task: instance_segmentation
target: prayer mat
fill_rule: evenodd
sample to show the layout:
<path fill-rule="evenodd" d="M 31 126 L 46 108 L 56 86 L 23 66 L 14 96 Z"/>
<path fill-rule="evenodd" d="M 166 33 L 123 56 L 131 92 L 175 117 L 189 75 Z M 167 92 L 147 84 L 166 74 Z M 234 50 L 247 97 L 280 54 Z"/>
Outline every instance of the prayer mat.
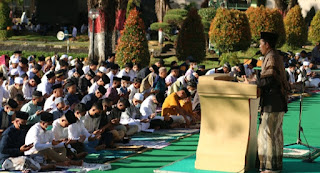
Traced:
<path fill-rule="evenodd" d="M 100 164 L 88 163 L 84 162 L 82 166 L 77 166 L 61 167 L 61 166 L 58 168 L 63 168 L 65 171 L 70 172 L 87 172 L 96 170 L 105 171 L 111 169 L 111 165 L 109 163 L 105 164 Z"/>
<path fill-rule="evenodd" d="M 101 150 L 103 151 L 98 151 L 94 153 L 88 154 L 84 160 L 84 162 L 89 163 L 99 163 L 99 164 L 111 161 L 115 159 L 117 159 L 125 157 L 136 153 L 138 151 L 133 151 L 115 150 Z"/>
<path fill-rule="evenodd" d="M 283 151 L 283 156 L 284 158 L 288 158 L 299 159 L 306 160 L 311 159 L 309 160 L 314 160 L 320 156 L 320 149 L 314 148 L 310 148 L 303 146 L 302 147 L 290 148 L 285 147 Z"/>

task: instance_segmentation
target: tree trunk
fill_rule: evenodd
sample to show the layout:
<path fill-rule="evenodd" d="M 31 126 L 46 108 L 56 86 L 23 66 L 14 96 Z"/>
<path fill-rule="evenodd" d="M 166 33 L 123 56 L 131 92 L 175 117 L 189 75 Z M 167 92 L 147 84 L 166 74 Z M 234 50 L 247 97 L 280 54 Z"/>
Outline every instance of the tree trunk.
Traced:
<path fill-rule="evenodd" d="M 296 5 L 298 4 L 298 0 L 290 0 L 288 4 L 287 11 L 288 11 Z"/>
<path fill-rule="evenodd" d="M 163 20 L 163 18 L 165 14 L 170 8 L 170 4 L 169 0 L 156 0 L 155 3 L 155 9 L 157 16 L 159 22 L 162 22 Z"/>
<path fill-rule="evenodd" d="M 89 59 L 93 59 L 98 60 L 101 64 L 101 62 L 106 60 L 106 56 L 111 53 L 113 53 L 112 44 L 112 34 L 114 29 L 115 23 L 115 17 L 116 7 L 117 3 L 116 0 L 87 0 L 88 7 L 88 11 L 92 8 L 96 8 L 99 12 L 99 16 L 96 20 L 95 18 L 94 26 L 95 28 L 93 32 L 92 23 L 93 23 L 92 19 L 88 18 L 89 30 L 90 43 L 89 48 L 89 53 L 88 55 Z M 93 45 L 93 50 L 92 47 L 92 43 Z M 93 39 L 94 37 L 94 41 L 93 43 Z"/>
<path fill-rule="evenodd" d="M 286 10 L 286 4 L 285 0 L 275 0 L 275 7 L 281 11 L 283 14 Z"/>

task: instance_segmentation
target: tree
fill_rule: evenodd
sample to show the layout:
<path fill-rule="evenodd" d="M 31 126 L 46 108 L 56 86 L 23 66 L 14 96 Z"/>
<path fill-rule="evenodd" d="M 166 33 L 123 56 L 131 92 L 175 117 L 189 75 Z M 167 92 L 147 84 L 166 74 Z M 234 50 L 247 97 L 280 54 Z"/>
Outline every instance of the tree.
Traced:
<path fill-rule="evenodd" d="M 9 31 L 7 29 L 10 25 L 11 27 L 10 20 L 9 16 L 10 10 L 8 3 L 5 1 L 1 1 L 0 4 L 0 40 L 4 40 L 8 38 L 9 34 Z"/>
<path fill-rule="evenodd" d="M 296 5 L 296 6 L 291 9 L 290 9 L 285 18 L 284 21 L 286 33 L 286 40 L 288 45 L 293 48 L 299 48 L 303 46 L 306 43 L 308 35 L 307 26 L 303 17 L 302 18 L 301 9 L 299 5 Z"/>
<path fill-rule="evenodd" d="M 275 7 L 278 9 L 284 14 L 287 12 L 296 5 L 298 5 L 298 0 L 275 0 Z"/>
<path fill-rule="evenodd" d="M 309 30 L 309 40 L 313 42 L 314 43 L 316 43 L 320 41 L 320 11 L 318 11 L 312 20 L 311 23 Z"/>
<path fill-rule="evenodd" d="M 99 62 L 105 61 L 106 59 L 106 55 L 107 55 L 113 52 L 113 48 L 112 48 L 116 41 L 112 40 L 115 25 L 115 21 L 116 9 L 118 2 L 117 0 L 110 0 L 106 1 L 98 0 L 87 0 L 88 9 L 96 8 L 99 12 L 99 16 L 95 21 L 95 29 L 96 30 L 92 31 L 92 19 L 88 18 L 89 28 L 90 43 L 89 50 L 89 56 L 88 54 L 89 59 L 94 59 L 99 60 Z M 91 48 L 92 40 L 92 35 L 94 35 L 94 56 L 92 53 L 92 46 Z"/>
<path fill-rule="evenodd" d="M 147 42 L 145 29 L 143 21 L 139 16 L 139 12 L 135 9 L 131 10 L 127 19 L 125 23 L 125 27 L 121 34 L 118 45 L 116 51 L 116 55 L 117 63 L 121 66 L 128 62 L 138 63 L 142 65 L 143 66 L 148 66 L 150 61 L 150 56 L 148 46 L 148 42 Z"/>
<path fill-rule="evenodd" d="M 283 19 L 278 9 L 273 9 L 265 8 L 264 6 L 260 6 L 260 7 L 255 8 L 253 7 L 249 7 L 251 8 L 247 9 L 246 14 L 248 18 L 250 26 L 252 41 L 258 45 L 259 44 L 260 36 L 260 32 L 270 32 L 277 33 L 279 36 L 277 46 L 280 47 L 285 43 L 285 30 L 284 26 Z"/>
<path fill-rule="evenodd" d="M 238 10 L 219 8 L 216 13 L 215 17 L 211 23 L 209 34 L 210 40 L 212 44 L 213 42 L 214 47 L 221 51 L 225 53 L 230 52 L 242 50 L 247 50 L 250 46 L 251 40 L 251 36 L 249 23 L 246 14 Z"/>
<path fill-rule="evenodd" d="M 184 61 L 186 57 L 191 56 L 196 60 L 201 63 L 205 58 L 206 54 L 206 44 L 205 39 L 204 30 L 203 26 L 201 22 L 201 18 L 198 14 L 196 9 L 191 9 L 189 12 L 187 17 L 184 21 L 178 36 L 177 45 L 177 56 L 179 60 Z"/>

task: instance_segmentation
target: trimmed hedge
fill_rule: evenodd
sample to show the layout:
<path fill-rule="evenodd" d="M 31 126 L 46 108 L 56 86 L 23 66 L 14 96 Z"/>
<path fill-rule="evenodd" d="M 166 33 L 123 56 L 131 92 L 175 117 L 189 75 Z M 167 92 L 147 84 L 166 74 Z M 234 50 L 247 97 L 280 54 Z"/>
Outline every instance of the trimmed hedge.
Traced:
<path fill-rule="evenodd" d="M 320 40 L 320 11 L 318 11 L 312 20 L 311 23 L 309 30 L 309 40 L 313 42 L 314 43 L 319 42 Z"/>
<path fill-rule="evenodd" d="M 213 43 L 214 47 L 223 52 L 230 52 L 242 50 L 247 50 L 250 46 L 251 40 L 251 36 L 249 23 L 246 14 L 238 10 L 219 8 L 217 11 L 216 15 L 211 24 L 209 33 L 210 41 Z"/>
<path fill-rule="evenodd" d="M 157 23 L 153 23 L 150 25 L 150 29 L 153 30 L 158 31 L 160 29 L 165 30 L 170 28 L 170 25 L 167 23 L 155 22 Z"/>
<path fill-rule="evenodd" d="M 285 18 L 284 21 L 286 33 L 286 41 L 288 45 L 289 46 L 293 48 L 299 48 L 303 46 L 306 43 L 308 35 L 307 26 L 303 17 L 302 18 L 301 9 L 299 5 L 296 5 L 296 6 L 290 9 Z"/>
<path fill-rule="evenodd" d="M 9 17 L 10 9 L 8 3 L 5 1 L 1 1 L 0 4 L 0 40 L 4 40 L 8 38 L 9 34 L 8 32 L 7 34 L 7 27 L 12 25 L 11 24 L 10 22 L 11 22 Z"/>
<path fill-rule="evenodd" d="M 188 12 L 187 10 L 183 9 L 171 9 L 167 11 L 166 14 L 167 15 L 179 15 L 185 17 L 187 16 Z"/>
<path fill-rule="evenodd" d="M 286 38 L 283 19 L 279 11 L 275 9 L 272 9 L 266 8 L 263 6 L 259 6 L 261 7 L 253 8 L 255 7 L 250 7 L 246 12 L 249 21 L 251 33 L 252 41 L 254 43 L 259 44 L 260 34 L 260 32 L 270 32 L 277 33 L 279 36 L 277 47 L 281 47 L 285 42 L 285 36 Z"/>
<path fill-rule="evenodd" d="M 196 9 L 191 9 L 188 14 L 187 18 L 184 21 L 178 36 L 176 52 L 178 60 L 183 61 L 187 58 L 185 57 L 192 56 L 197 62 L 201 62 L 205 59 L 206 53 L 206 44 L 203 26 L 201 22 L 201 18 L 198 14 Z"/>
<path fill-rule="evenodd" d="M 150 61 L 150 56 L 148 48 L 148 42 L 146 38 L 145 26 L 144 25 L 143 20 L 139 17 L 139 13 L 136 9 L 132 9 L 134 10 L 131 10 L 127 19 L 125 23 L 124 30 L 122 30 L 120 40 L 119 38 L 118 44 L 116 50 L 116 57 L 117 63 L 121 66 L 122 66 L 129 62 L 138 63 L 139 63 L 143 66 L 148 66 Z"/>

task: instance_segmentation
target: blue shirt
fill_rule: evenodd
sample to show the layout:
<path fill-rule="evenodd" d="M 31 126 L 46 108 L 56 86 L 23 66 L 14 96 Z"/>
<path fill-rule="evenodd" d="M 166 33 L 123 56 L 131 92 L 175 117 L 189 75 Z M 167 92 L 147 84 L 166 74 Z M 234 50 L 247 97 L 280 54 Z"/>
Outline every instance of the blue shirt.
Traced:
<path fill-rule="evenodd" d="M 85 95 L 81 101 L 82 104 L 83 102 L 86 106 L 86 110 L 87 110 L 91 109 L 92 105 L 96 102 L 99 100 L 98 99 L 95 95 L 95 93 L 90 93 L 92 94 L 87 94 L 86 97 Z"/>
<path fill-rule="evenodd" d="M 71 106 L 71 105 L 79 103 L 80 101 L 77 95 L 75 94 L 73 94 L 67 93 L 64 100 L 65 100 L 65 104 Z"/>

